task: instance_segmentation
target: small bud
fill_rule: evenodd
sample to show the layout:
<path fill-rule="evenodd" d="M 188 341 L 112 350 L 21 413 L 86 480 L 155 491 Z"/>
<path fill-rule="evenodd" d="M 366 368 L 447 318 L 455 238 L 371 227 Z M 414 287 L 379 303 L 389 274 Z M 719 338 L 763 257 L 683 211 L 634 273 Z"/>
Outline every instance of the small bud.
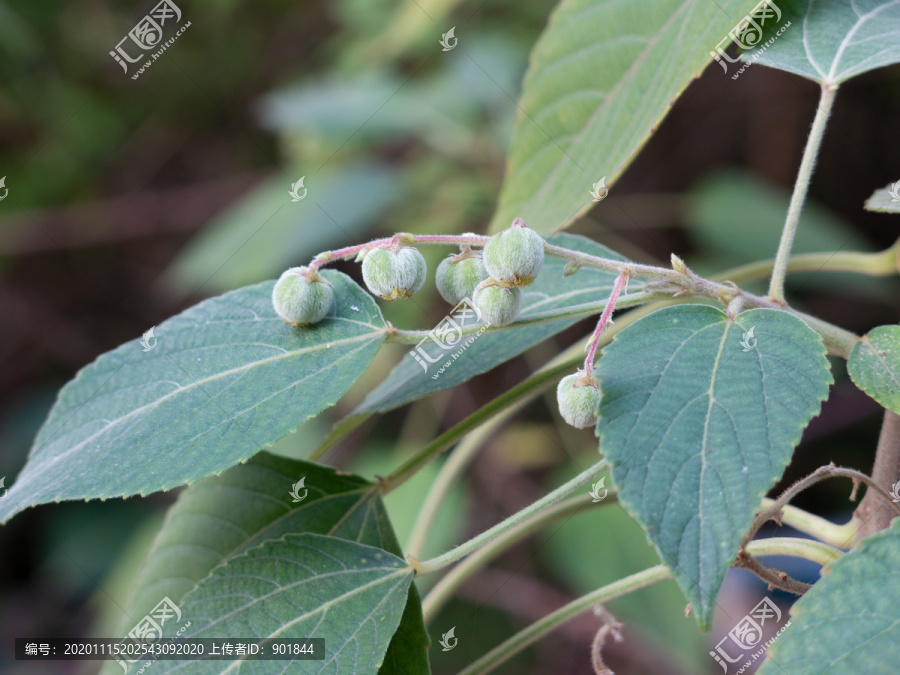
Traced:
<path fill-rule="evenodd" d="M 274 286 L 272 298 L 275 310 L 283 320 L 295 326 L 313 324 L 322 320 L 331 310 L 334 304 L 334 287 L 316 271 L 305 267 L 294 267 L 284 272 Z"/>
<path fill-rule="evenodd" d="M 464 252 L 444 259 L 437 268 L 435 279 L 437 288 L 442 298 L 454 306 L 466 298 L 472 298 L 475 288 L 489 276 L 479 254 Z"/>
<path fill-rule="evenodd" d="M 499 284 L 495 279 L 488 279 L 477 286 L 472 297 L 473 303 L 479 311 L 485 323 L 494 326 L 503 326 L 512 322 L 518 317 L 521 307 L 521 289 L 515 286 L 511 287 Z"/>
<path fill-rule="evenodd" d="M 506 284 L 518 286 L 524 286 L 532 283 L 542 267 L 544 259 L 544 241 L 538 233 L 526 226 L 522 220 L 517 218 L 511 227 L 492 237 L 485 246 L 483 256 L 485 267 L 490 276 Z"/>
<path fill-rule="evenodd" d="M 581 270 L 581 265 L 574 262 L 570 262 L 565 265 L 563 272 L 563 277 L 567 277 L 572 275 L 576 273 L 580 268 Z"/>
<path fill-rule="evenodd" d="M 581 429 L 596 425 L 598 418 L 598 412 L 601 396 L 596 378 L 592 376 L 586 376 L 583 370 L 565 377 L 558 383 L 557 396 L 560 414 L 569 425 Z"/>
<path fill-rule="evenodd" d="M 363 278 L 370 292 L 387 300 L 395 300 L 401 298 L 409 298 L 421 288 L 426 278 L 427 268 L 425 259 L 417 249 L 410 247 L 390 247 L 370 250 L 364 259 L 362 265 Z"/>
<path fill-rule="evenodd" d="M 684 275 L 690 276 L 692 273 L 686 265 L 683 260 L 673 253 L 672 253 L 670 257 L 671 265 L 674 270 Z"/>

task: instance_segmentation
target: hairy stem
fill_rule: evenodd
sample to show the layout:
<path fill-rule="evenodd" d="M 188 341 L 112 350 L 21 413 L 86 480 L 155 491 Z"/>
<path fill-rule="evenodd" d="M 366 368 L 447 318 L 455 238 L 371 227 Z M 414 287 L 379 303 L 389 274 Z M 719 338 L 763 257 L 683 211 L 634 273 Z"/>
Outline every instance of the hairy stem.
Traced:
<path fill-rule="evenodd" d="M 839 548 L 847 548 L 853 539 L 858 527 L 856 522 L 853 518 L 843 525 L 837 525 L 823 518 L 791 505 L 787 504 L 782 507 L 781 522 L 818 539 L 823 542 Z M 769 509 L 775 504 L 775 500 L 764 498 L 762 502 L 763 509 Z"/>
<path fill-rule="evenodd" d="M 787 263 L 787 272 L 851 272 L 869 276 L 893 276 L 898 274 L 898 252 L 900 252 L 900 238 L 896 243 L 886 250 L 877 253 L 857 252 L 829 252 L 792 255 Z M 771 259 L 748 264 L 713 275 L 711 279 L 717 281 L 732 281 L 736 284 L 763 278 L 771 274 L 776 260 Z"/>
<path fill-rule="evenodd" d="M 837 85 L 822 84 L 820 99 L 798 172 L 785 223 L 776 256 L 768 293 L 771 298 L 780 302 L 784 302 L 784 284 L 788 263 L 800 216 L 824 133 L 833 105 L 837 90 Z"/>
<path fill-rule="evenodd" d="M 427 621 L 435 617 L 459 586 L 469 577 L 517 543 L 555 520 L 574 514 L 585 508 L 592 507 L 592 498 L 588 492 L 564 500 L 531 518 L 504 532 L 488 542 L 484 546 L 457 565 L 434 586 L 422 602 L 423 612 Z M 600 504 L 604 505 L 617 502 L 615 494 L 609 494 Z"/>
<path fill-rule="evenodd" d="M 886 409 L 884 414 L 882 426 L 876 452 L 872 474 L 873 482 L 888 491 L 900 478 L 900 415 Z M 897 516 L 896 510 L 891 508 L 893 500 L 889 503 L 873 490 L 868 490 L 854 513 L 854 518 L 860 523 L 855 539 L 854 546 L 867 536 L 888 528 L 892 519 Z"/>
<path fill-rule="evenodd" d="M 434 519 L 447 494 L 474 458 L 485 441 L 510 417 L 517 411 L 511 406 L 467 435 L 452 452 L 441 468 L 430 489 L 421 507 L 407 542 L 405 553 L 415 558 L 419 558 L 425 546 Z M 517 405 L 524 403 L 530 396 L 519 401 Z M 537 395 L 538 390 L 532 390 L 532 397 Z"/>
<path fill-rule="evenodd" d="M 671 578 L 671 573 L 665 565 L 659 565 L 621 579 L 575 600 L 535 622 L 496 647 L 469 666 L 461 671 L 459 675 L 473 675 L 490 672 L 516 654 L 568 621 L 589 610 L 597 603 L 604 603 L 663 580 Z"/>
<path fill-rule="evenodd" d="M 607 469 L 606 460 L 602 460 L 566 483 L 493 527 L 446 553 L 421 563 L 416 563 L 417 573 L 421 575 L 436 572 L 466 557 L 497 537 L 512 529 L 537 517 L 544 511 L 554 508 L 558 503 L 582 488 Z"/>
<path fill-rule="evenodd" d="M 616 307 L 619 296 L 627 286 L 629 276 L 628 272 L 623 272 L 618 275 L 606 305 L 590 340 L 588 352 L 584 364 L 584 372 L 587 377 L 592 376 L 597 351 L 603 331 L 611 320 L 613 312 Z"/>

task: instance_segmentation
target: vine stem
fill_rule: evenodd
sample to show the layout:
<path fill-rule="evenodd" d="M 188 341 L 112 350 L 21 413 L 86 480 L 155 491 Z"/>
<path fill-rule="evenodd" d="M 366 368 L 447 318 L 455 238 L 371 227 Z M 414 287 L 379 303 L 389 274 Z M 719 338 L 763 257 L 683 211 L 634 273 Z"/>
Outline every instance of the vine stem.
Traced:
<path fill-rule="evenodd" d="M 437 583 L 423 600 L 422 607 L 427 621 L 437 615 L 456 590 L 466 579 L 519 541 L 529 536 L 551 522 L 569 515 L 573 515 L 586 507 L 591 507 L 593 503 L 590 493 L 573 496 L 560 502 L 538 515 L 511 528 L 487 543 L 480 549 L 458 564 Z M 605 505 L 617 502 L 614 490 L 609 490 L 608 497 L 598 504 Z"/>
<path fill-rule="evenodd" d="M 589 610 L 596 604 L 601 604 L 661 581 L 672 578 L 671 572 L 666 565 L 658 565 L 619 580 L 576 599 L 535 622 L 496 647 L 459 673 L 459 675 L 480 675 L 491 671 L 524 649 L 575 617 Z M 820 542 L 790 538 L 770 538 L 752 542 L 748 547 L 748 552 L 758 556 L 775 555 L 789 555 L 811 559 L 817 562 L 833 559 L 836 550 Z"/>
<path fill-rule="evenodd" d="M 467 435 L 451 453 L 432 484 L 421 507 L 408 539 L 405 550 L 407 554 L 415 558 L 419 558 L 425 546 L 434 519 L 449 490 L 460 477 L 474 458 L 484 442 L 510 417 L 516 412 L 516 408 L 511 406 Z M 536 396 L 540 390 L 533 390 L 530 395 L 517 402 L 517 406 Z"/>
<path fill-rule="evenodd" d="M 815 537 L 821 541 L 840 548 L 846 548 L 848 544 L 854 537 L 858 528 L 856 520 L 852 519 L 842 525 L 835 524 L 826 519 L 786 503 L 782 508 L 781 520 L 783 524 Z M 769 509 L 775 504 L 775 500 L 764 498 L 762 502 L 763 509 Z"/>
<path fill-rule="evenodd" d="M 808 140 L 806 144 L 789 206 L 771 277 L 768 296 L 778 302 L 784 302 L 784 285 L 788 263 L 800 216 L 807 194 L 809 185 L 828 119 L 832 110 L 837 91 L 837 85 L 822 83 L 821 95 Z"/>
<path fill-rule="evenodd" d="M 585 377 L 591 377 L 593 372 L 596 355 L 602 333 L 608 323 L 611 322 L 611 318 L 616 306 L 619 295 L 625 291 L 629 277 L 629 273 L 626 270 L 618 275 L 606 305 L 590 340 L 588 352 L 584 364 Z"/>
<path fill-rule="evenodd" d="M 543 512 L 554 507 L 560 502 L 588 484 L 599 474 L 606 470 L 608 466 L 605 460 L 601 460 L 569 481 L 493 527 L 442 555 L 423 562 L 413 560 L 413 564 L 417 571 L 417 576 L 436 572 L 466 557 L 479 549 L 488 542 L 512 529 L 537 517 Z"/>

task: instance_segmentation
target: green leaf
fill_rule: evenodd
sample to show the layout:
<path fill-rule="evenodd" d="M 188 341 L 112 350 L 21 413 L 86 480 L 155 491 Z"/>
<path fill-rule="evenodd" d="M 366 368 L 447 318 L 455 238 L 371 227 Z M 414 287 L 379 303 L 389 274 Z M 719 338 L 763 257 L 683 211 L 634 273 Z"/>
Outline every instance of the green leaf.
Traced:
<path fill-rule="evenodd" d="M 478 374 L 486 372 L 574 324 L 581 319 L 566 319 L 543 324 L 482 334 L 436 379 L 431 379 L 458 348 L 444 350 L 429 340 L 422 347 L 434 358 L 445 355 L 425 371 L 412 355 L 406 354 L 383 383 L 373 390 L 355 411 L 354 415 L 386 411 L 435 392 L 455 386 Z M 606 299 L 614 284 L 616 273 L 594 268 L 583 268 L 570 277 L 562 277 L 566 261 L 548 256 L 536 281 L 523 289 L 521 318 L 538 313 Z M 617 260 L 625 260 L 622 256 L 584 237 L 565 233 L 549 238 L 551 244 Z"/>
<path fill-rule="evenodd" d="M 778 25 L 790 20 L 792 25 L 754 61 L 774 68 L 797 74 L 820 83 L 835 85 L 874 69 L 900 62 L 900 6 L 893 0 L 786 0 L 777 3 L 785 16 Z"/>
<path fill-rule="evenodd" d="M 61 390 L 58 400 L 36 438 L 27 465 L 0 504 L 0 523 L 27 506 L 68 499 L 108 498 L 166 490 L 228 469 L 297 428 L 303 421 L 336 402 L 362 374 L 386 337 L 385 323 L 373 298 L 342 273 L 326 270 L 325 275 L 335 287 L 336 304 L 332 314 L 316 326 L 294 330 L 275 314 L 271 301 L 272 281 L 206 300 L 155 328 L 155 347 L 145 352 L 136 339 L 98 358 Z"/>
<path fill-rule="evenodd" d="M 848 371 L 855 384 L 883 406 L 900 414 L 900 325 L 878 327 L 872 330 L 853 347 L 848 362 Z"/>
<path fill-rule="evenodd" d="M 399 556 L 401 551 L 381 499 L 370 483 L 355 475 L 338 474 L 332 469 L 261 452 L 246 463 L 232 468 L 220 476 L 207 478 L 184 491 L 170 511 L 133 586 L 135 590 L 123 634 L 165 596 L 177 603 L 217 566 L 269 540 L 277 539 L 288 533 L 312 533 L 345 539 L 382 549 Z M 402 620 L 388 653 L 387 663 L 402 663 L 402 668 L 382 668 L 382 674 L 429 673 L 427 650 L 429 640 L 424 626 L 418 593 L 412 588 Z M 294 501 L 293 486 L 302 478 L 306 494 L 299 503 Z"/>
<path fill-rule="evenodd" d="M 643 526 L 693 606 L 702 629 L 708 628 L 719 587 L 762 498 L 781 476 L 806 425 L 819 410 L 832 380 L 821 337 L 800 319 L 782 310 L 756 309 L 744 312 L 732 320 L 712 306 L 682 305 L 662 309 L 640 319 L 617 335 L 603 351 L 597 370 L 602 396 L 597 428 L 601 450 L 612 464 L 621 503 Z"/>
<path fill-rule="evenodd" d="M 609 185 L 625 170 L 687 85 L 703 71 L 710 59 L 710 50 L 733 28 L 736 18 L 751 10 L 756 0 L 658 0 L 640 5 L 612 0 L 578 0 L 560 3 L 532 53 L 518 108 L 505 180 L 490 228 L 493 232 L 509 226 L 514 217 L 522 217 L 531 227 L 545 234 L 564 228 L 593 206 L 590 189 L 605 176 Z"/>
<path fill-rule="evenodd" d="M 323 638 L 325 643 L 326 661 L 295 661 L 290 671 L 298 673 L 376 673 L 384 660 L 390 641 L 400 622 L 415 571 L 401 558 L 381 549 L 334 537 L 307 533 L 285 535 L 282 539 L 270 540 L 220 565 L 194 590 L 186 596 L 181 607 L 182 616 L 192 624 L 183 635 L 189 638 L 240 636 L 284 638 Z M 194 674 L 234 672 L 261 674 L 285 673 L 286 663 L 278 660 L 237 661 L 184 660 L 158 662 L 155 667 L 163 674 L 186 668 Z"/>
<path fill-rule="evenodd" d="M 163 280 L 170 290 L 186 295 L 202 287 L 205 292 L 221 292 L 277 276 L 288 267 L 304 264 L 319 252 L 344 245 L 368 227 L 402 195 L 397 173 L 381 163 L 364 163 L 340 172 L 323 172 L 306 178 L 307 197 L 293 203 L 288 190 L 301 177 L 278 174 L 263 181 L 211 223 L 182 251 L 166 271 Z"/>
<path fill-rule="evenodd" d="M 900 519 L 894 519 L 890 528 L 864 539 L 860 545 L 829 565 L 828 572 L 791 609 L 791 621 L 782 635 L 769 649 L 769 658 L 758 672 L 762 675 L 789 673 L 793 675 L 843 675 L 848 673 L 874 675 L 888 675 L 895 673 L 900 657 L 900 585 L 897 578 L 897 562 L 900 557 Z"/>
<path fill-rule="evenodd" d="M 876 190 L 866 202 L 864 206 L 865 209 L 871 211 L 893 213 L 900 213 L 900 182 L 887 185 L 884 189 Z"/>

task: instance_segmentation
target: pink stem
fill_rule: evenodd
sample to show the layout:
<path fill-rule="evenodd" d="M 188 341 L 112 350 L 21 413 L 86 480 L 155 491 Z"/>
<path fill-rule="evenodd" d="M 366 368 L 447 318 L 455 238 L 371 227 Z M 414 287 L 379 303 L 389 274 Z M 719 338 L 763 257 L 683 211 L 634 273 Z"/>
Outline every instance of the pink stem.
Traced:
<path fill-rule="evenodd" d="M 584 369 L 586 376 L 592 376 L 596 354 L 600 341 L 600 337 L 610 320 L 620 295 L 627 286 L 629 276 L 629 272 L 622 272 L 617 278 L 606 306 L 599 320 L 591 339 L 589 351 L 584 364 Z"/>
<path fill-rule="evenodd" d="M 330 262 L 354 257 L 364 249 L 401 243 L 441 244 L 448 245 L 469 245 L 484 246 L 491 237 L 479 235 L 419 235 L 399 234 L 388 238 L 377 239 L 363 244 L 325 252 L 318 254 L 309 265 L 310 270 L 314 270 Z"/>

